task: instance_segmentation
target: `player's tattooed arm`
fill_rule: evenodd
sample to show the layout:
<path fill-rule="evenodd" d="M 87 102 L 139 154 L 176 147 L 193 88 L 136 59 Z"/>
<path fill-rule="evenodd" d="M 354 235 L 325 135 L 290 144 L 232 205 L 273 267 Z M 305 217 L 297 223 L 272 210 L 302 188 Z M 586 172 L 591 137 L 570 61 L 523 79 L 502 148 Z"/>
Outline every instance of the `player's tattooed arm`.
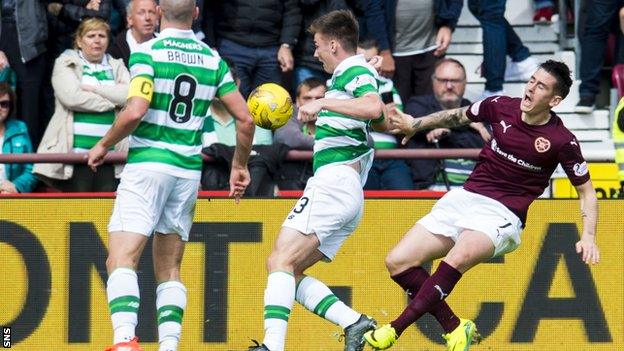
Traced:
<path fill-rule="evenodd" d="M 470 123 L 471 121 L 466 114 L 468 107 L 464 107 L 455 109 L 439 111 L 423 117 L 415 118 L 396 109 L 387 114 L 394 128 L 389 131 L 394 134 L 401 134 L 406 135 L 402 143 L 405 144 L 417 131 L 426 130 L 437 128 L 450 128 Z"/>
<path fill-rule="evenodd" d="M 470 123 L 471 121 L 466 114 L 468 107 L 463 107 L 459 108 L 439 111 L 422 118 L 414 119 L 412 128 L 416 131 L 424 129 L 441 128 L 451 128 Z"/>

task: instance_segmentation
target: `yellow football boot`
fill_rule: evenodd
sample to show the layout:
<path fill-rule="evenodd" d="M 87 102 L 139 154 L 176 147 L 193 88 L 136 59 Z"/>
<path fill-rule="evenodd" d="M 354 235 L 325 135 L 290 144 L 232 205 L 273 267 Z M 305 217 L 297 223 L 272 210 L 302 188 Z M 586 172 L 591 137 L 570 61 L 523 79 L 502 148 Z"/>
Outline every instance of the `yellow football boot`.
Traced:
<path fill-rule="evenodd" d="M 397 341 L 398 337 L 394 328 L 390 324 L 386 324 L 374 330 L 369 331 L 364 334 L 364 340 L 376 350 L 384 350 L 389 348 Z"/>
<path fill-rule="evenodd" d="M 475 323 L 470 320 L 464 319 L 460 319 L 460 323 L 458 327 L 450 333 L 441 335 L 446 341 L 447 351 L 468 351 L 472 343 L 473 344 L 477 344 L 481 341 L 482 337 L 477 330 Z"/>

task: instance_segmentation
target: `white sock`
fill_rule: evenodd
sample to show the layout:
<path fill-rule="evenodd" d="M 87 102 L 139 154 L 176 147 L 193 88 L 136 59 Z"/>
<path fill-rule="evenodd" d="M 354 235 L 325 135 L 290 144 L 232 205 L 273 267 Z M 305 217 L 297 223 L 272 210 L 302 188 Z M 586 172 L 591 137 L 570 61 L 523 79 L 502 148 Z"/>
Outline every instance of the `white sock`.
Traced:
<path fill-rule="evenodd" d="M 269 274 L 264 297 L 264 319 L 265 335 L 263 343 L 267 346 L 270 351 L 283 351 L 285 346 L 285 340 L 288 320 L 295 298 L 295 279 L 292 273 L 277 271 Z"/>
<path fill-rule="evenodd" d="M 156 292 L 156 301 L 158 324 L 159 346 L 159 351 L 177 351 L 178 344 L 180 340 L 182 327 L 182 319 L 187 302 L 186 289 L 184 285 L 178 281 L 167 281 L 158 285 Z"/>
<path fill-rule="evenodd" d="M 340 325 L 343 329 L 354 323 L 360 318 L 361 314 L 352 309 L 339 300 L 325 284 L 314 278 L 307 276 L 299 282 L 296 291 L 296 300 L 307 309 L 335 324 Z"/>
<path fill-rule="evenodd" d="M 114 333 L 114 344 L 130 341 L 135 337 L 135 329 L 138 322 L 138 312 L 140 301 L 137 273 L 131 269 L 127 268 L 116 268 L 110 275 L 107 281 L 107 294 L 109 306 Z"/>

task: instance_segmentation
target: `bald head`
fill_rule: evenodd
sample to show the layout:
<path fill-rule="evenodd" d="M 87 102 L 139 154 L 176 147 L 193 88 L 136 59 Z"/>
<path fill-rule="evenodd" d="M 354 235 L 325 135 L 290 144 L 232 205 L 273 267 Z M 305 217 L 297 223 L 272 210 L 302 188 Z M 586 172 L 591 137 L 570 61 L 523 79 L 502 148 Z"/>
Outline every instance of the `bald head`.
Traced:
<path fill-rule="evenodd" d="M 197 14 L 196 9 L 196 4 L 195 0 L 161 0 L 159 4 L 162 12 L 163 19 L 170 22 L 174 23 L 183 24 L 187 24 L 192 23 Z"/>

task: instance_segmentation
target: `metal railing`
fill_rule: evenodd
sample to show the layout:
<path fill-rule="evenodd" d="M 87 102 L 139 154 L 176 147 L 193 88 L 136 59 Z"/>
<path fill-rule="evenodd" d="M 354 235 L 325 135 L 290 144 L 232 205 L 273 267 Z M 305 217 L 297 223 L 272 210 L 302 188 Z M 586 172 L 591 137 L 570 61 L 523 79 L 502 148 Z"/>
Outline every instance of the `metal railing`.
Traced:
<path fill-rule="evenodd" d="M 471 148 L 469 149 L 402 149 L 380 150 L 375 150 L 375 158 L 380 159 L 413 159 L 417 158 L 432 159 L 457 158 L 470 159 L 477 159 L 481 149 Z M 87 153 L 25 153 L 23 154 L 0 154 L 0 163 L 59 163 L 78 164 L 87 162 Z M 312 159 L 313 151 L 294 150 L 290 150 L 286 156 L 286 160 L 291 161 L 306 161 Z M 126 154 L 117 152 L 109 152 L 105 159 L 105 163 L 126 163 Z M 207 162 L 213 161 L 212 157 L 202 154 L 202 158 Z"/>

